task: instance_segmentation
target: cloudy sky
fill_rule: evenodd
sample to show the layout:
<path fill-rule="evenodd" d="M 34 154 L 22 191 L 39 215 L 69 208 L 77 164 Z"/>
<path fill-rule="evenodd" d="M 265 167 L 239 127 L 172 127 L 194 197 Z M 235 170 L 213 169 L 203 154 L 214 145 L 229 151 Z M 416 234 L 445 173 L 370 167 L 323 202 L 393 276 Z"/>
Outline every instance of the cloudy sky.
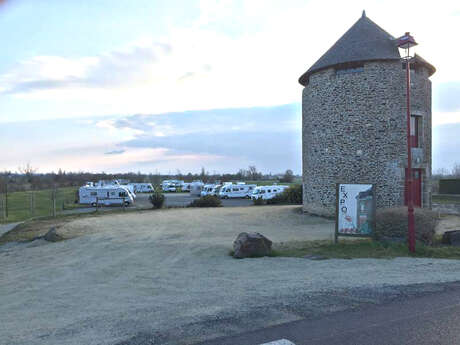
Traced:
<path fill-rule="evenodd" d="M 0 170 L 14 170 L 28 163 L 44 172 L 58 169 L 113 172 L 132 171 L 154 172 L 199 171 L 203 165 L 208 171 L 229 172 L 253 165 L 265 172 L 280 172 L 289 168 L 301 173 L 301 87 L 296 81 L 361 15 L 363 8 L 371 19 L 395 36 L 411 31 L 419 42 L 417 52 L 438 68 L 433 78 L 433 170 L 450 167 L 460 160 L 460 82 L 458 35 L 460 31 L 460 1 L 439 0 L 434 7 L 432 1 L 409 1 L 235 0 L 88 0 L 73 1 L 51 0 L 0 0 L 0 40 L 3 48 L 0 55 Z"/>

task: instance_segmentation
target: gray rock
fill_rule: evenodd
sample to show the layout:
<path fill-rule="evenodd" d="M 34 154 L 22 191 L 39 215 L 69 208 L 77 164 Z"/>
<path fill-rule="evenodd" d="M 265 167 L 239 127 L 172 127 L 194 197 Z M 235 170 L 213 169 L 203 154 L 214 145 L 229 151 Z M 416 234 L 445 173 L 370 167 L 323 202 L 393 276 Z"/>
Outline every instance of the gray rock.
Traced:
<path fill-rule="evenodd" d="M 314 255 L 307 255 L 302 258 L 305 258 L 306 259 L 318 261 L 319 260 L 327 260 L 328 258 L 328 257 L 321 255 L 316 255 L 312 254 Z"/>
<path fill-rule="evenodd" d="M 56 228 L 52 227 L 43 237 L 44 240 L 51 242 L 55 242 L 63 240 L 63 237 L 56 232 Z"/>
<path fill-rule="evenodd" d="M 272 241 L 271 241 L 260 233 L 251 233 L 241 232 L 237 237 L 233 244 L 234 253 L 233 257 L 236 258 L 259 257 L 270 255 L 271 251 Z"/>
<path fill-rule="evenodd" d="M 454 230 L 452 231 L 448 231 L 444 233 L 442 239 L 442 243 L 445 244 L 455 246 L 460 246 L 460 230 Z"/>

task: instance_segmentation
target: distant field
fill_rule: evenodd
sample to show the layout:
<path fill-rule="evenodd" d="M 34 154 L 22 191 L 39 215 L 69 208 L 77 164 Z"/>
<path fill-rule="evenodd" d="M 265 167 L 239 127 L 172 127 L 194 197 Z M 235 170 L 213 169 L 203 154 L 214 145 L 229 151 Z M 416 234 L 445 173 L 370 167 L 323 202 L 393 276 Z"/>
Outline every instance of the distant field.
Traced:
<path fill-rule="evenodd" d="M 432 201 L 433 203 L 446 204 L 460 204 L 460 196 L 458 195 L 447 195 L 443 194 L 445 195 L 433 195 L 432 197 Z"/>
<path fill-rule="evenodd" d="M 48 216 L 53 215 L 53 190 L 41 190 L 39 191 L 33 191 L 8 193 L 8 202 L 6 203 L 6 194 L 0 194 L 0 223 L 22 221 L 33 217 Z M 64 210 L 80 207 L 80 205 L 74 203 L 78 187 L 70 187 L 66 188 L 60 188 L 56 190 L 56 213 L 58 214 Z M 8 205 L 8 210 L 6 210 L 6 204 Z"/>
<path fill-rule="evenodd" d="M 278 180 L 265 180 L 263 181 L 246 181 L 246 184 L 254 184 L 258 186 L 271 185 L 275 184 L 282 185 L 289 185 L 287 186 L 300 184 L 303 182 L 300 180 L 294 180 L 294 182 L 290 183 L 279 182 Z"/>

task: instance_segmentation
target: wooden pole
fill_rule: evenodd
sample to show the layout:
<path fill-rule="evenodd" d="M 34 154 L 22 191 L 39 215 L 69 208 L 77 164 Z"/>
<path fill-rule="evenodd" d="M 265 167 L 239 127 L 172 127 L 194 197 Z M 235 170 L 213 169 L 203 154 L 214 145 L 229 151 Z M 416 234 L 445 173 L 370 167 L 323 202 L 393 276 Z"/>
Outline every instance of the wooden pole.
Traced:
<path fill-rule="evenodd" d="M 30 213 L 31 218 L 33 215 L 33 192 L 29 193 L 29 199 Z"/>
<path fill-rule="evenodd" d="M 8 219 L 8 181 L 7 179 L 6 186 L 5 203 L 5 219 Z"/>
<path fill-rule="evenodd" d="M 53 206 L 53 217 L 56 217 L 56 189 L 54 185 L 52 196 Z"/>
<path fill-rule="evenodd" d="M 0 196 L 0 208 L 3 221 L 4 220 L 6 219 L 4 203 L 4 198 L 2 193 Z"/>

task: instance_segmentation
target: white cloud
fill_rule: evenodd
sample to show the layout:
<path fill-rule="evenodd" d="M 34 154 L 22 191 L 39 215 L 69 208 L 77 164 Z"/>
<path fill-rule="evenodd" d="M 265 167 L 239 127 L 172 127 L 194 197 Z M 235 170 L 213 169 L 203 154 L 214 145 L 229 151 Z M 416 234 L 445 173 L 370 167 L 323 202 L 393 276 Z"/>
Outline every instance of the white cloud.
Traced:
<path fill-rule="evenodd" d="M 0 77 L 0 90 L 11 93 L 25 102 L 29 100 L 47 100 L 50 105 L 57 99 L 88 104 L 80 110 L 80 116 L 94 115 L 96 108 L 99 115 L 135 113 L 154 113 L 189 110 L 284 104 L 301 101 L 301 87 L 297 82 L 298 77 L 328 49 L 360 16 L 362 8 L 366 8 L 368 16 L 395 36 L 410 29 L 421 43 L 417 51 L 437 67 L 438 71 L 433 78 L 435 86 L 444 80 L 460 80 L 460 75 L 453 57 L 460 51 L 445 32 L 456 32 L 458 4 L 453 1 L 445 1 L 442 6 L 434 6 L 429 1 L 420 1 L 416 7 L 402 2 L 356 1 L 347 2 L 297 1 L 287 6 L 285 1 L 231 1 L 201 0 L 201 16 L 189 27 L 172 27 L 166 37 L 142 37 L 124 48 L 96 56 L 81 58 L 50 56 L 37 57 L 19 64 L 15 69 Z M 60 109 L 49 113 L 51 117 L 65 113 Z M 444 47 L 449 47 L 450 53 L 445 55 Z"/>

